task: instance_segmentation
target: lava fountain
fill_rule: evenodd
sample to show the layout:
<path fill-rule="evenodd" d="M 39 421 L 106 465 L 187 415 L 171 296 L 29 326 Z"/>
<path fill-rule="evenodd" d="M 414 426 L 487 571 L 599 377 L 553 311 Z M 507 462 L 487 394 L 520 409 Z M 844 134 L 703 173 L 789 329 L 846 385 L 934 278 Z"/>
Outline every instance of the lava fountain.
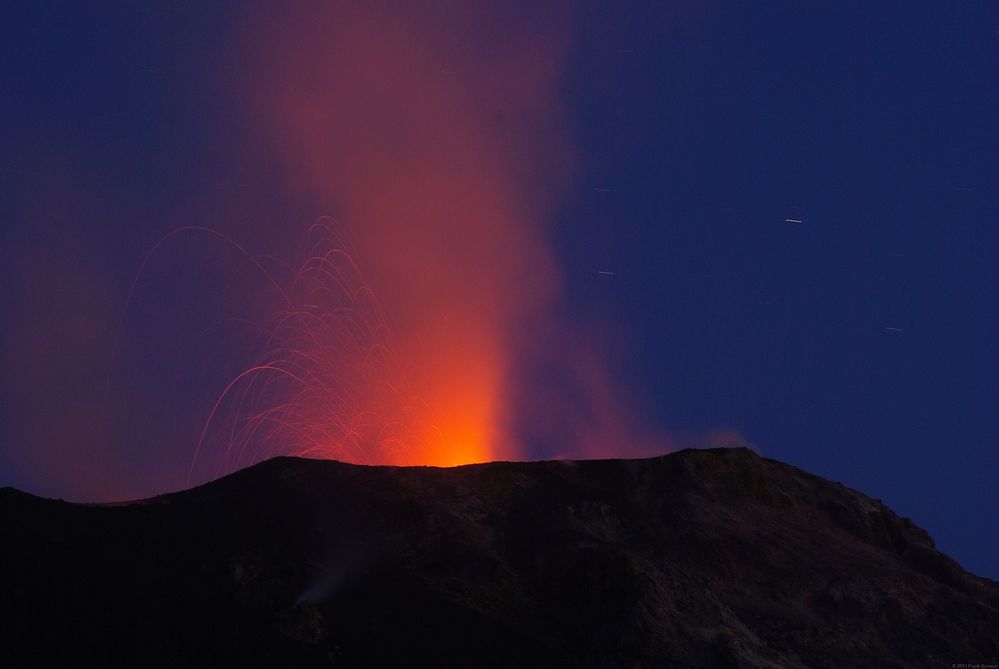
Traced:
<path fill-rule="evenodd" d="M 212 104 L 205 107 L 205 156 L 219 155 L 219 177 L 169 211 L 155 229 L 206 219 L 229 248 L 220 256 L 200 245 L 181 267 L 162 254 L 142 269 L 125 302 L 134 308 L 112 333 L 121 277 L 25 262 L 24 277 L 41 276 L 39 297 L 19 321 L 20 346 L 8 367 L 25 391 L 19 399 L 16 461 L 49 493 L 100 501 L 153 494 L 214 477 L 274 455 L 303 455 L 362 463 L 454 465 L 485 460 L 633 455 L 636 439 L 626 394 L 609 380 L 602 353 L 557 305 L 562 280 L 548 236 L 576 164 L 562 78 L 570 53 L 572 18 L 565 4 L 325 2 L 305 0 L 294 3 L 238 3 L 207 55 L 198 50 L 195 98 L 210 90 Z M 287 247 L 303 236 L 300 228 L 279 224 L 278 219 L 308 220 L 317 212 L 332 212 L 344 228 L 322 219 L 310 228 L 297 256 Z M 238 321 L 253 334 L 229 340 L 229 325 Z M 286 264 L 241 246 L 291 258 Z M 254 181 L 238 199 L 225 194 Z M 49 309 L 50 297 L 57 296 L 64 309 Z M 227 253 L 239 260 L 232 278 Z M 214 302 L 227 280 L 220 310 Z"/>
<path fill-rule="evenodd" d="M 266 435 L 296 433 L 303 443 L 292 452 L 342 456 L 353 461 L 443 465 L 522 456 L 512 417 L 516 369 L 536 352 L 521 350 L 525 332 L 538 323 L 558 294 L 560 278 L 544 232 L 571 177 L 573 158 L 558 84 L 569 45 L 564 12 L 540 11 L 528 21 L 514 12 L 467 3 L 386 6 L 351 2 L 296 5 L 250 16 L 229 42 L 236 58 L 225 72 L 239 81 L 238 111 L 247 119 L 246 154 L 267 156 L 280 175 L 276 184 L 312 210 L 333 211 L 351 232 L 351 254 L 327 246 L 304 259 L 289 295 L 292 305 L 276 329 L 279 345 L 236 385 L 254 384 L 251 393 L 289 391 L 297 400 L 260 414 L 221 449 L 240 461 L 246 434 L 270 444 Z M 363 277 L 350 255 L 365 259 Z M 343 423 L 326 417 L 333 414 L 350 416 Z"/>
<path fill-rule="evenodd" d="M 450 404 L 431 403 L 421 394 L 434 370 L 425 370 L 405 360 L 386 313 L 351 251 L 343 229 L 329 220 L 319 220 L 308 229 L 297 263 L 280 266 L 272 272 L 258 258 L 250 258 L 280 294 L 280 306 L 263 327 L 268 332 L 261 352 L 249 367 L 230 381 L 219 396 L 202 431 L 191 468 L 225 473 L 278 454 L 341 460 L 360 464 L 393 464 L 454 465 L 487 460 L 491 454 L 489 415 L 490 379 L 472 379 Z"/>

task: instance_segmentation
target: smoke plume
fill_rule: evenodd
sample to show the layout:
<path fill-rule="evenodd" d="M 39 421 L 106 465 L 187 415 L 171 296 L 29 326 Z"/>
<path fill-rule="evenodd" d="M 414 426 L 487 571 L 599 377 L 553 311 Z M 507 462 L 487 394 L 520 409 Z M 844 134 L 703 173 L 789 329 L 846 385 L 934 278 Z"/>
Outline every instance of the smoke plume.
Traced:
<path fill-rule="evenodd" d="M 281 163 L 286 187 L 329 208 L 350 232 L 358 262 L 389 316 L 415 392 L 433 413 L 437 432 L 404 460 L 426 464 L 451 464 L 519 456 L 508 412 L 514 358 L 513 334 L 538 318 L 557 294 L 560 279 L 545 239 L 545 228 L 571 175 L 573 158 L 559 96 L 559 80 L 569 45 L 567 22 L 540 11 L 526 22 L 503 13 L 471 6 L 351 3 L 285 7 L 270 16 L 254 16 L 237 39 L 247 64 L 240 79 L 246 106 L 265 145 Z"/>

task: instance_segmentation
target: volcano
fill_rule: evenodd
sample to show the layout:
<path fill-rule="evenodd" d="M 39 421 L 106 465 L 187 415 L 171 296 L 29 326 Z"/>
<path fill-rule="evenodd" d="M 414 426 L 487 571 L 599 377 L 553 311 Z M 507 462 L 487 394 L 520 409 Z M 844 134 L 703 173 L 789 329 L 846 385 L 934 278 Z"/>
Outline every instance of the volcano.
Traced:
<path fill-rule="evenodd" d="M 198 488 L 120 505 L 84 505 L 44 499 L 9 488 L 0 491 L 3 590 L 0 665 L 171 667 L 219 666 L 716 667 L 930 667 L 996 663 L 999 656 L 999 583 L 972 575 L 937 550 L 928 534 L 881 503 L 845 487 L 744 449 L 689 450 L 642 460 L 499 462 L 451 468 L 368 466 L 284 457 L 272 459 Z"/>

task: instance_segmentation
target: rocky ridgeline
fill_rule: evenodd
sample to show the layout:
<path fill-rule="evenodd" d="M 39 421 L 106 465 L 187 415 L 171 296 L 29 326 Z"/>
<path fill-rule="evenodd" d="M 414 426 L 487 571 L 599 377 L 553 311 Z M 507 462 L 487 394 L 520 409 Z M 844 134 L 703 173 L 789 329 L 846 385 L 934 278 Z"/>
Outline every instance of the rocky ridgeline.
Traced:
<path fill-rule="evenodd" d="M 743 449 L 685 451 L 653 459 L 485 464 L 450 469 L 368 467 L 280 457 L 196 489 L 121 506 L 85 506 L 40 499 L 7 488 L 0 493 L 4 587 L 0 666 L 238 666 L 947 667 L 953 664 L 996 663 L 999 656 L 999 585 L 966 572 L 936 549 L 928 534 L 875 499 Z"/>

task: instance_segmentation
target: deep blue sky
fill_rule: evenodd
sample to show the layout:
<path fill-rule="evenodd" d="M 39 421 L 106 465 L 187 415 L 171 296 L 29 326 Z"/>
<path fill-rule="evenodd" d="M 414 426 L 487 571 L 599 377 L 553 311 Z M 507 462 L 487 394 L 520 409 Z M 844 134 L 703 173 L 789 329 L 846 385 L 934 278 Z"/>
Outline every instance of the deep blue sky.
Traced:
<path fill-rule="evenodd" d="M 999 578 L 999 354 L 999 132 L 999 5 L 993 2 L 588 3 L 579 11 L 563 91 L 579 165 L 551 230 L 565 279 L 565 312 L 576 322 L 618 332 L 629 344 L 614 362 L 646 414 L 673 431 L 737 428 L 764 453 L 880 498 L 930 532 L 941 548 L 976 573 Z M 216 36 L 226 31 L 238 5 L 219 3 L 211 10 L 174 4 L 44 3 L 5 4 L 0 52 L 2 300 L 7 368 L 33 356 L 59 357 L 61 339 L 79 327 L 103 356 L 114 333 L 88 324 L 94 311 L 117 316 L 141 257 L 165 231 L 183 224 L 218 225 L 221 218 L 304 220 L 318 214 L 262 183 L 266 170 L 217 151 L 244 122 L 226 99 L 225 78 L 204 76 L 217 65 Z M 30 419 L 26 394 L 43 394 L 57 404 L 97 388 L 89 377 L 107 361 L 78 365 L 70 357 L 65 374 L 29 388 L 30 373 L 4 375 L 2 429 Z M 196 268 L 176 283 L 151 281 L 145 300 L 162 313 L 175 313 L 178 332 L 212 306 L 191 299 L 192 287 L 217 280 Z M 0 482 L 59 495 L 58 483 L 49 488 L 0 450 Z M 163 394 L 163 414 L 204 398 L 175 378 L 146 392 Z M 53 287 L 24 278 L 23 264 L 50 263 Z M 31 344 L 13 330 L 26 321 L 37 325 Z M 6 448 L 16 430 L 3 429 Z M 180 355 L 159 350 L 135 355 Z M 141 315 L 132 339 L 141 339 Z"/>

